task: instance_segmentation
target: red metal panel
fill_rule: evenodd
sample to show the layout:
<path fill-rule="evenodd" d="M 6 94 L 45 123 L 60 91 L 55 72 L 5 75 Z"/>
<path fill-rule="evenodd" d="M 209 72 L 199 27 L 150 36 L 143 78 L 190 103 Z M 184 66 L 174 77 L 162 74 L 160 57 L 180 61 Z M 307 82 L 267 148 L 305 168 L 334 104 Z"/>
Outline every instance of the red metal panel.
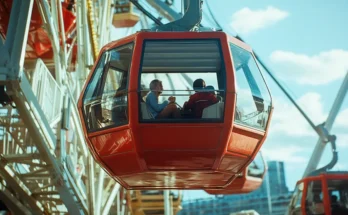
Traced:
<path fill-rule="evenodd" d="M 140 166 L 139 162 L 138 162 L 136 153 L 132 152 L 128 153 L 125 153 L 108 156 L 101 157 L 101 158 L 107 167 L 108 166 L 112 173 L 111 175 L 121 176 L 122 175 L 138 173 L 142 171 L 143 171 Z"/>
<path fill-rule="evenodd" d="M 214 190 L 214 189 L 205 190 L 207 193 L 216 195 L 218 194 L 222 195 L 221 194 L 229 195 L 227 194 L 239 194 L 252 192 L 260 187 L 262 183 L 262 179 L 258 179 L 249 177 L 236 177 L 231 184 L 226 187 L 223 189 L 218 189 Z"/>
<path fill-rule="evenodd" d="M 247 136 L 248 133 L 243 131 L 234 129 L 234 131 L 230 140 L 228 143 L 228 151 L 246 155 L 249 156 L 251 156 L 255 150 L 262 137 L 254 138 L 256 137 Z"/>
<path fill-rule="evenodd" d="M 227 171 L 235 173 L 239 172 L 240 170 L 245 164 L 248 160 L 249 159 L 245 156 L 235 154 L 231 154 L 223 157 L 222 161 L 219 167 L 219 170 L 223 171 Z"/>
<path fill-rule="evenodd" d="M 205 170 L 211 169 L 216 157 L 214 151 L 196 151 L 198 150 L 190 152 L 186 151 L 160 151 L 162 152 L 154 151 L 148 151 L 144 153 L 145 162 L 150 170 L 202 170 L 207 169 Z"/>
<path fill-rule="evenodd" d="M 140 145 L 146 150 L 208 150 L 216 149 L 219 144 L 220 139 L 221 135 L 222 126 L 217 125 L 213 126 L 209 124 L 205 125 L 183 124 L 179 125 L 167 124 L 161 124 L 159 125 L 154 123 L 152 124 L 147 124 L 139 129 L 139 135 L 141 139 Z"/>
<path fill-rule="evenodd" d="M 128 152 L 133 150 L 133 140 L 130 129 L 125 129 L 127 130 L 123 130 L 98 136 L 91 138 L 91 141 L 95 148 L 97 152 L 100 156 L 105 156 L 112 155 L 117 153 L 121 153 Z"/>

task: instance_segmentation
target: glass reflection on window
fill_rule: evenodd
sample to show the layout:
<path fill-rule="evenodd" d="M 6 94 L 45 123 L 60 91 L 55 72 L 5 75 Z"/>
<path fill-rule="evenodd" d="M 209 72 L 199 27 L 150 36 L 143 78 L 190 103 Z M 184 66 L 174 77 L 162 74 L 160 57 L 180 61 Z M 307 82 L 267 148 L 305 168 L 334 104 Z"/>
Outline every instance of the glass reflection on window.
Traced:
<path fill-rule="evenodd" d="M 90 82 L 87 87 L 83 100 L 84 106 L 84 114 L 87 126 L 90 131 L 97 130 L 108 127 L 124 125 L 128 123 L 128 117 L 127 113 L 128 109 L 127 97 L 128 93 L 127 88 L 129 69 L 131 61 L 131 57 L 133 48 L 133 44 L 129 44 L 105 52 L 100 59 Z"/>
<path fill-rule="evenodd" d="M 235 116 L 235 122 L 241 124 L 253 127 L 259 129 L 264 130 L 267 124 L 271 107 L 271 100 L 270 95 L 259 69 L 253 56 L 250 52 L 235 45 L 231 43 L 230 46 L 233 58 L 234 67 L 236 72 L 235 76 L 236 80 L 237 102 Z"/>
<path fill-rule="evenodd" d="M 249 164 L 248 169 L 248 176 L 259 178 L 262 178 L 265 172 L 265 168 L 266 169 L 262 154 L 260 153 L 262 152 L 258 152 L 258 153 L 255 157 L 253 161 Z"/>

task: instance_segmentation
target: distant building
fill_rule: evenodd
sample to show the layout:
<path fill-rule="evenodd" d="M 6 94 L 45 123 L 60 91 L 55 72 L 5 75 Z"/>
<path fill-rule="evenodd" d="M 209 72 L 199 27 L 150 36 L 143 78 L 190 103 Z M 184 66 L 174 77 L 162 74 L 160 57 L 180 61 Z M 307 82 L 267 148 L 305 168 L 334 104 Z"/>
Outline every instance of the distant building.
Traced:
<path fill-rule="evenodd" d="M 286 185 L 284 166 L 284 162 L 274 161 L 270 161 L 268 164 L 268 169 L 267 176 L 265 176 L 263 183 L 259 189 L 249 194 L 217 196 L 215 198 L 201 199 L 189 201 L 185 201 L 182 203 L 183 209 L 178 215 L 198 215 L 202 214 L 217 215 L 229 215 L 233 213 L 245 210 L 254 210 L 260 214 L 265 215 L 284 215 L 292 195 L 289 191 Z"/>
<path fill-rule="evenodd" d="M 273 185 L 271 186 L 270 187 L 270 191 L 271 195 L 284 194 L 289 192 L 288 188 L 286 185 L 285 175 L 284 162 L 274 161 L 270 161 L 266 164 L 268 164 L 268 172 L 267 172 L 269 180 L 269 184 Z"/>
<path fill-rule="evenodd" d="M 254 210 L 246 210 L 238 212 L 234 213 L 229 214 L 231 215 L 261 215 L 259 213 Z"/>
<path fill-rule="evenodd" d="M 273 196 L 269 200 L 273 203 L 269 205 L 268 196 L 249 195 L 251 194 L 223 196 L 219 198 L 197 199 L 198 200 L 184 201 L 182 204 L 183 209 L 177 215 L 201 215 L 205 214 L 210 215 L 229 215 L 236 212 L 246 210 L 254 210 L 262 215 L 284 215 L 287 207 L 290 201 L 292 194 L 288 193 L 283 195 Z M 238 197 L 240 198 L 231 198 L 232 197 Z"/>

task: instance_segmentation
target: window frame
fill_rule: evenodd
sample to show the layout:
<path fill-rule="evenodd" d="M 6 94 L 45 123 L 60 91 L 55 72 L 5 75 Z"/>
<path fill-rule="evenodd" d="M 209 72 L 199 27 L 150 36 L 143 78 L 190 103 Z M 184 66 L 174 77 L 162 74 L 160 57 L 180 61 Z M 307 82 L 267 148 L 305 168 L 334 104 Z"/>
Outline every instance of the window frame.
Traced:
<path fill-rule="evenodd" d="M 116 47 L 111 48 L 100 53 L 99 61 L 93 71 L 94 72 L 90 79 L 88 83 L 85 91 L 82 98 L 82 110 L 84 122 L 86 126 L 86 130 L 89 134 L 109 129 L 118 127 L 123 126 L 129 123 L 129 119 L 128 117 L 127 123 L 118 125 L 112 124 L 101 128 L 91 129 L 87 120 L 88 117 L 85 110 L 85 98 L 89 84 L 93 81 L 96 75 L 95 69 L 96 69 L 100 66 L 101 60 L 100 60 L 103 56 L 104 55 L 113 51 L 117 51 L 130 45 L 132 45 L 132 48 L 130 54 L 130 60 L 128 66 L 128 70 L 126 71 L 110 65 L 111 58 L 111 54 L 108 59 L 104 59 L 107 61 L 104 65 L 102 72 L 102 79 L 104 75 L 106 79 L 107 75 L 108 71 L 106 72 L 110 68 L 115 68 L 118 70 L 123 71 L 128 74 L 127 83 L 126 82 L 127 102 L 127 110 L 129 107 L 129 98 L 128 100 L 129 95 L 129 91 L 128 89 L 130 80 L 131 66 L 133 59 L 133 58 L 135 43 L 136 42 L 132 41 L 124 44 L 122 44 Z M 101 102 L 103 93 L 106 81 L 105 79 L 102 89 L 103 89 L 100 96 L 99 94 L 98 97 L 101 97 L 100 100 Z M 94 89 L 93 95 L 95 95 L 95 91 Z M 129 109 L 128 112 L 129 114 Z"/>
<path fill-rule="evenodd" d="M 193 123 L 224 123 L 225 114 L 226 110 L 226 101 L 227 87 L 226 64 L 222 48 L 222 43 L 221 39 L 217 38 L 189 38 L 187 39 L 183 38 L 178 39 L 144 39 L 142 44 L 141 55 L 138 74 L 138 84 L 137 88 L 138 104 L 138 123 L 148 123 L 152 124 L 161 123 Z M 212 41 L 212 40 L 217 42 L 221 63 L 220 74 L 216 72 L 217 82 L 219 89 L 214 91 L 220 91 L 224 93 L 224 106 L 221 119 L 143 119 L 141 111 L 141 80 L 142 74 L 167 74 L 174 73 L 181 74 L 184 72 L 177 72 L 179 71 L 171 72 L 150 72 L 152 73 L 145 72 L 143 73 L 142 71 L 144 59 L 145 48 L 148 41 L 158 41 L 162 42 L 175 41 L 204 41 Z M 223 88 L 220 89 L 220 84 L 224 84 Z M 189 73 L 200 73 L 198 72 L 186 72 Z M 172 91 L 174 90 L 169 90 Z"/>
<path fill-rule="evenodd" d="M 244 67 L 242 66 L 236 67 L 235 62 L 233 58 L 232 45 L 244 50 L 245 51 L 249 53 L 251 57 L 254 61 L 257 67 L 258 71 L 259 72 L 268 94 L 269 99 L 269 105 L 267 121 L 264 128 L 263 129 L 259 128 L 237 121 L 234 118 L 233 123 L 234 123 L 240 126 L 259 131 L 264 132 L 266 131 L 271 117 L 271 111 L 273 107 L 272 98 L 271 93 L 269 89 L 265 79 L 257 62 L 257 60 L 251 50 L 247 50 L 246 48 L 239 45 L 229 40 L 228 45 L 229 43 L 229 48 L 231 55 L 231 59 L 233 66 L 233 70 L 235 74 L 235 82 L 238 83 L 237 77 L 236 76 L 237 70 L 242 70 L 244 74 L 245 72 L 244 71 Z M 256 107 L 257 106 L 255 98 L 254 100 L 254 95 L 248 79 L 245 74 L 244 75 L 247 80 L 248 84 L 248 87 L 252 96 L 253 101 Z M 252 76 L 253 81 L 257 82 L 248 64 L 247 67 Z M 238 91 L 236 88 L 236 102 L 235 106 L 237 107 L 238 103 Z M 264 97 L 263 99 L 262 97 L 263 101 L 265 101 Z M 259 88 L 257 84 L 256 86 Z"/>

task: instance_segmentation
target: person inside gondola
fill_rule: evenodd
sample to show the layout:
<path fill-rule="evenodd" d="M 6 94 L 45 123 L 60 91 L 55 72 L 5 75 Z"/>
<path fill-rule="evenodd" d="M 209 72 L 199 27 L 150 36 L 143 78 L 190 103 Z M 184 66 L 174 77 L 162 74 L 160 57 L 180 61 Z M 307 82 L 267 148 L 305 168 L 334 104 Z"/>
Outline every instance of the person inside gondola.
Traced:
<path fill-rule="evenodd" d="M 210 86 L 206 86 L 204 89 L 204 91 L 205 91 L 212 94 L 217 98 L 219 102 L 222 102 L 222 97 L 221 96 L 216 94 L 215 89 L 213 86 L 209 85 Z"/>
<path fill-rule="evenodd" d="M 334 215 L 347 215 L 348 213 L 348 209 L 347 209 L 343 207 L 342 208 L 338 201 L 338 197 L 335 195 L 331 195 L 331 214 Z"/>
<path fill-rule="evenodd" d="M 214 88 L 211 86 L 212 89 L 206 89 L 205 81 L 202 79 L 196 79 L 193 84 L 193 89 L 194 89 L 196 93 L 190 96 L 189 100 L 184 104 L 184 110 L 191 110 L 194 118 L 202 118 L 203 109 L 218 102 L 218 99 L 216 98 Z"/>
<path fill-rule="evenodd" d="M 176 118 L 180 118 L 181 116 L 180 112 L 177 107 L 175 103 L 176 98 L 172 96 L 169 97 L 168 100 L 160 104 L 158 100 L 159 96 L 161 95 L 163 90 L 163 86 L 161 81 L 157 79 L 154 80 L 150 82 L 150 92 L 147 96 L 146 99 L 146 103 L 149 110 L 152 115 L 155 119 Z"/>
<path fill-rule="evenodd" d="M 324 205 L 320 196 L 320 193 L 314 193 L 313 196 L 313 200 L 311 201 L 307 201 L 306 199 L 306 205 L 309 205 L 308 212 L 308 214 L 323 215 L 325 212 Z"/>
<path fill-rule="evenodd" d="M 120 87 L 117 89 L 113 98 L 112 113 L 112 121 L 116 124 L 123 124 L 127 122 L 127 83 L 128 77 L 126 73 L 122 78 L 121 82 L 120 83 Z"/>

